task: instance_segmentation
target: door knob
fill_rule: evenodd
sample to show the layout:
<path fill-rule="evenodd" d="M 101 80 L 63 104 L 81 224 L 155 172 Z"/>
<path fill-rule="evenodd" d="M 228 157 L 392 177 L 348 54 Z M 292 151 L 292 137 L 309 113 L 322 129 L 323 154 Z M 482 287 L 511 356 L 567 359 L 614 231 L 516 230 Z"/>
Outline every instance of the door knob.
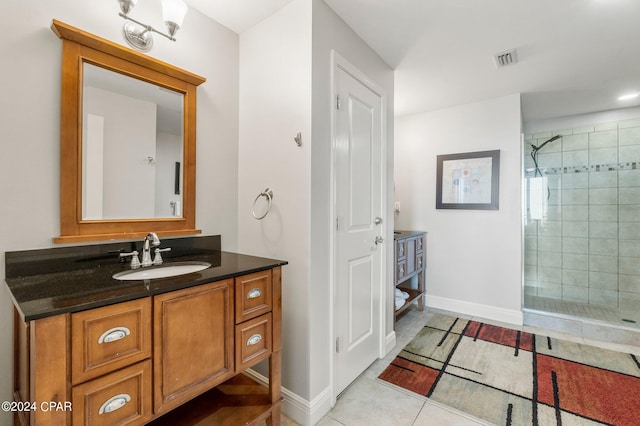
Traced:
<path fill-rule="evenodd" d="M 377 225 L 381 224 L 382 222 L 382 218 L 378 217 L 375 217 L 373 220 L 374 224 Z"/>
<path fill-rule="evenodd" d="M 381 244 L 384 240 L 383 237 L 379 236 L 376 236 L 374 242 L 377 246 L 377 244 Z"/>

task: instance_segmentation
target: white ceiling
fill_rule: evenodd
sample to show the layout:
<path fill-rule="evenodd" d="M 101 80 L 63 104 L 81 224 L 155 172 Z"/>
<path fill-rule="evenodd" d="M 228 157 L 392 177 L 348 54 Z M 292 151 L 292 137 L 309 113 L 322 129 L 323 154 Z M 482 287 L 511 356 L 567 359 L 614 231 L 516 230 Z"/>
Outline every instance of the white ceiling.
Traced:
<path fill-rule="evenodd" d="M 237 33 L 241 33 L 257 23 L 263 20 L 293 0 L 184 0 L 187 4 L 207 16 Z"/>
<path fill-rule="evenodd" d="M 525 121 L 640 105 L 640 98 L 624 103 L 617 100 L 619 95 L 632 91 L 640 91 L 640 0 L 324 0 L 327 4 L 353 28 L 395 71 L 395 113 L 401 115 L 433 110 L 518 93 L 523 93 L 523 113 Z M 236 32 L 240 33 L 284 6 L 292 0 L 185 0 L 193 7 Z M 494 66 L 493 55 L 512 48 L 517 49 L 518 63 L 499 69 Z"/>

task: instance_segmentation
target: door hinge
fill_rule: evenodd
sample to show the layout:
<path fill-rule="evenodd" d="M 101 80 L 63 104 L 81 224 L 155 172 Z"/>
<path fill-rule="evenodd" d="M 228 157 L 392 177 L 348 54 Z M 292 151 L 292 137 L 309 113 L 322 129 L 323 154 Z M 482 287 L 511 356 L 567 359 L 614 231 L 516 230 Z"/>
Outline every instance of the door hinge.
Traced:
<path fill-rule="evenodd" d="M 337 95 L 336 98 L 336 109 L 339 110 L 341 109 L 341 106 L 340 95 Z"/>
<path fill-rule="evenodd" d="M 338 353 L 339 353 L 339 337 L 337 337 L 335 341 L 335 352 Z"/>
<path fill-rule="evenodd" d="M 336 216 L 336 231 L 340 231 L 341 227 L 341 218 L 340 216 Z"/>

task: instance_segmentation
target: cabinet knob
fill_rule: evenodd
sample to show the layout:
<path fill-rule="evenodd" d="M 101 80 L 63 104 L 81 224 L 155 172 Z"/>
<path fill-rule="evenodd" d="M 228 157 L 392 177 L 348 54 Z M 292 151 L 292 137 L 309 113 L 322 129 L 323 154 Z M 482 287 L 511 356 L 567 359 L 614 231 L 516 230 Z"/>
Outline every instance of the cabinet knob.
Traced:
<path fill-rule="evenodd" d="M 259 334 L 253 334 L 247 341 L 247 346 L 249 346 L 257 344 L 261 342 L 262 340 L 262 336 Z"/>
<path fill-rule="evenodd" d="M 248 292 L 247 297 L 248 299 L 252 299 L 260 297 L 262 294 L 260 290 L 261 289 L 255 288 Z"/>
<path fill-rule="evenodd" d="M 131 399 L 130 395 L 126 394 L 120 394 L 110 398 L 102 404 L 99 410 L 98 414 L 110 413 L 119 409 L 123 407 L 126 403 L 130 401 Z"/>
<path fill-rule="evenodd" d="M 129 335 L 130 335 L 130 330 L 126 327 L 115 327 L 106 331 L 100 336 L 98 340 L 98 344 L 114 342 L 122 339 Z"/>

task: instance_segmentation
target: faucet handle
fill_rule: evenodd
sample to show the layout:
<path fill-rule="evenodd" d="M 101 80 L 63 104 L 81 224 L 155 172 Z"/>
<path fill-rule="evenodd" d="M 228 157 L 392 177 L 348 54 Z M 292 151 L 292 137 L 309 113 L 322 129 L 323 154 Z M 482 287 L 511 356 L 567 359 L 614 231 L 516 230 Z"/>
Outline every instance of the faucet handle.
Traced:
<path fill-rule="evenodd" d="M 159 265 L 163 263 L 163 258 L 162 260 L 161 252 L 164 252 L 171 251 L 171 248 L 163 248 L 165 249 L 156 248 L 155 250 L 155 254 L 153 262 L 154 265 Z"/>
<path fill-rule="evenodd" d="M 133 250 L 135 251 L 133 251 L 129 253 L 120 253 L 119 256 L 120 258 L 127 257 L 131 256 L 131 263 L 130 265 L 131 269 L 136 269 L 140 268 L 141 265 L 138 256 L 138 251 Z"/>

